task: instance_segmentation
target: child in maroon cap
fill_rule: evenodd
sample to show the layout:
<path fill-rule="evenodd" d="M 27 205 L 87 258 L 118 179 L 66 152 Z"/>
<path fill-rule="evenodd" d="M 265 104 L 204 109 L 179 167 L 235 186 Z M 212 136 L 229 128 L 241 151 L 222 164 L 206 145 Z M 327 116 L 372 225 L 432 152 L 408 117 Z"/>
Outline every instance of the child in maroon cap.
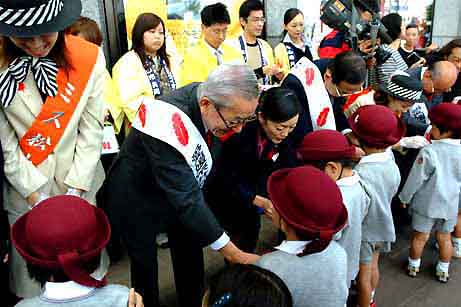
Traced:
<path fill-rule="evenodd" d="M 415 277 L 419 271 L 423 249 L 430 235 L 432 228 L 436 229 L 436 236 L 439 247 L 439 259 L 436 269 L 436 278 L 441 282 L 447 283 L 449 276 L 449 266 L 453 251 L 451 236 L 457 221 L 459 200 L 461 187 L 461 146 L 460 142 L 461 124 L 461 105 L 449 103 L 441 103 L 430 110 L 429 115 L 432 125 L 431 135 L 432 143 L 421 149 L 411 170 L 408 178 L 399 196 L 403 204 L 409 204 L 412 218 L 412 226 L 414 230 L 411 240 L 409 261 L 407 272 L 410 276 Z M 455 256 L 461 257 L 461 239 L 454 238 Z"/>
<path fill-rule="evenodd" d="M 362 181 L 364 187 L 371 200 L 368 212 L 362 223 L 362 240 L 360 252 L 360 268 L 358 278 L 358 302 L 360 307 L 376 306 L 373 297 L 379 281 L 379 270 L 378 265 L 380 252 L 390 252 L 392 242 L 396 239 L 391 209 L 391 200 L 397 193 L 401 178 L 390 147 L 399 142 L 405 132 L 403 124 L 399 119 L 389 108 L 378 105 L 367 105 L 359 108 L 348 120 L 357 146 L 361 147 L 365 154 L 355 168 Z"/>
<path fill-rule="evenodd" d="M 68 195 L 61 195 L 46 199 L 38 204 L 30 211 L 23 215 L 13 224 L 11 233 L 12 241 L 14 246 L 27 263 L 30 275 L 43 286 L 41 296 L 25 299 L 18 303 L 17 307 L 47 307 L 56 305 L 70 307 L 91 306 L 126 307 L 143 306 L 141 297 L 124 286 L 118 285 L 107 285 L 105 274 L 100 268 L 100 261 L 101 253 L 108 242 L 110 237 L 110 227 L 108 219 L 102 210 L 91 205 L 82 198 Z"/>
<path fill-rule="evenodd" d="M 360 176 L 352 169 L 356 164 L 356 149 L 343 134 L 335 130 L 318 130 L 306 135 L 299 149 L 299 153 L 303 164 L 311 165 L 325 172 L 339 187 L 346 206 L 348 211 L 348 225 L 342 231 L 338 242 L 346 251 L 348 259 L 348 287 L 355 280 L 359 271 L 359 261 L 362 232 L 362 223 L 370 204 L 370 199 L 367 195 L 360 181 Z"/>
<path fill-rule="evenodd" d="M 268 180 L 268 191 L 274 207 L 272 218 L 274 225 L 282 230 L 286 236 L 286 240 L 276 247 L 277 251 L 262 256 L 256 264 L 275 273 L 286 283 L 292 294 L 294 307 L 308 307 L 312 306 L 333 307 L 344 306 L 347 300 L 347 256 L 345 251 L 337 242 L 333 241 L 333 236 L 344 228 L 347 221 L 347 210 L 343 203 L 341 194 L 336 184 L 325 174 L 319 170 L 310 166 L 297 167 L 299 168 L 285 169 L 274 172 Z"/>

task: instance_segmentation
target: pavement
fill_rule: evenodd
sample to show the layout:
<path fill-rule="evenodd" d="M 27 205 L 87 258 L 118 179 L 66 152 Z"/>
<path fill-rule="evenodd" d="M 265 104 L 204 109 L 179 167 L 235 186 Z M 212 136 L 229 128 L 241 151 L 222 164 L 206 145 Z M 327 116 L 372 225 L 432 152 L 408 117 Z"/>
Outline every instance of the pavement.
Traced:
<path fill-rule="evenodd" d="M 392 252 L 380 258 L 380 284 L 376 293 L 377 307 L 461 307 L 461 288 L 459 287 L 461 279 L 461 259 L 453 259 L 450 268 L 451 278 L 447 284 L 440 283 L 434 278 L 437 253 L 432 240 L 427 244 L 422 259 L 421 271 L 416 278 L 411 278 L 406 275 L 404 270 L 408 253 L 410 231 L 409 227 L 401 227 L 397 232 L 397 242 L 393 246 Z M 159 278 L 161 301 L 165 306 L 177 307 L 172 267 L 168 249 L 159 249 Z M 125 255 L 122 260 L 112 266 L 109 278 L 110 282 L 129 286 L 129 258 Z M 272 226 L 269 220 L 264 219 L 258 247 L 258 254 L 269 250 L 275 245 L 277 233 L 276 229 Z M 208 277 L 215 273 L 224 266 L 224 261 L 220 254 L 209 249 L 205 249 L 205 256 L 206 272 Z"/>

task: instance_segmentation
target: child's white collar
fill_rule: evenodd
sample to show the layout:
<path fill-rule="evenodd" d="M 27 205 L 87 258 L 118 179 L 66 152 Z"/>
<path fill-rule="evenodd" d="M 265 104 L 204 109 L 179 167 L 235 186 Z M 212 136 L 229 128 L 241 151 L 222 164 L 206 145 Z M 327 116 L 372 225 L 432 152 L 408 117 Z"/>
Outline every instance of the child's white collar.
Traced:
<path fill-rule="evenodd" d="M 358 174 L 354 171 L 353 170 L 353 175 L 348 177 L 344 177 L 336 181 L 336 183 L 339 187 L 346 186 L 352 186 L 356 184 L 360 181 L 360 178 Z"/>
<path fill-rule="evenodd" d="M 46 282 L 42 296 L 43 298 L 51 300 L 65 300 L 74 299 L 87 296 L 96 288 L 91 287 L 87 287 L 79 284 L 73 281 L 69 281 L 67 282 L 62 282 L 58 283 L 52 282 Z"/>
<path fill-rule="evenodd" d="M 359 164 L 366 163 L 381 162 L 385 162 L 393 158 L 392 157 L 391 154 L 393 153 L 389 150 L 386 150 L 386 151 L 378 153 L 375 153 L 362 157 L 359 163 Z"/>
<path fill-rule="evenodd" d="M 446 138 L 448 139 L 432 140 L 430 141 L 433 143 L 443 143 L 455 145 L 461 145 L 461 141 L 458 139 L 454 139 Z"/>
<path fill-rule="evenodd" d="M 290 254 L 296 255 L 303 252 L 306 245 L 312 241 L 289 241 L 285 240 L 278 246 L 274 248 Z"/>

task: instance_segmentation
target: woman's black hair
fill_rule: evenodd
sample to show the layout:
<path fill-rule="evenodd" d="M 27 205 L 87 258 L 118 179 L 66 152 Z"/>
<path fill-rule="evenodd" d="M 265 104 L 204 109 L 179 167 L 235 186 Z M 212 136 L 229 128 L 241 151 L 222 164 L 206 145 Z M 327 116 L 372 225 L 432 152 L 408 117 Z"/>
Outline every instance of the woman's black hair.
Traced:
<path fill-rule="evenodd" d="M 146 64 L 147 55 L 145 51 L 144 40 L 144 33 L 149 30 L 154 29 L 161 23 L 165 32 L 166 30 L 165 25 L 162 19 L 158 16 L 152 13 L 144 13 L 138 16 L 132 30 L 132 49 L 137 53 L 140 58 L 143 65 L 147 65 Z M 157 52 L 157 54 L 161 59 L 165 61 L 168 67 L 170 68 L 170 61 L 166 51 L 166 40 Z"/>
<path fill-rule="evenodd" d="M 286 122 L 294 117 L 299 114 L 301 110 L 301 106 L 295 94 L 291 90 L 283 88 L 278 87 L 274 87 L 267 90 L 262 93 L 259 100 L 259 112 L 261 112 L 265 120 L 269 120 L 278 123 Z"/>
<path fill-rule="evenodd" d="M 300 14 L 303 16 L 304 16 L 303 12 L 300 10 L 296 8 L 291 8 L 287 10 L 284 15 L 284 25 L 287 26 L 294 18 Z M 282 33 L 281 41 L 282 39 L 282 42 L 287 33 L 287 30 L 285 28 Z"/>
<path fill-rule="evenodd" d="M 254 265 L 236 264 L 225 268 L 212 277 L 209 284 L 210 284 L 207 294 L 208 298 L 207 307 L 215 306 L 224 307 L 247 307 L 251 306 L 264 307 L 293 307 L 293 302 L 291 294 L 287 286 L 277 275 L 270 271 Z"/>
<path fill-rule="evenodd" d="M 68 70 L 72 69 L 73 67 L 67 55 L 67 51 L 65 41 L 65 32 L 61 30 L 58 34 L 57 41 L 51 50 L 47 58 L 53 59 L 59 67 Z M 11 63 L 15 58 L 26 55 L 28 54 L 20 48 L 15 45 L 7 36 L 4 41 L 4 54 L 7 64 Z"/>
<path fill-rule="evenodd" d="M 66 282 L 71 280 L 65 273 L 62 269 L 49 269 L 27 263 L 27 267 L 29 275 L 32 279 L 38 282 L 42 286 L 47 282 L 52 280 L 54 282 Z M 84 268 L 88 273 L 92 273 L 99 267 L 100 263 L 100 258 L 99 256 L 84 264 Z"/>
<path fill-rule="evenodd" d="M 401 34 L 402 26 L 402 18 L 399 14 L 395 13 L 390 13 L 382 18 L 382 22 L 385 27 L 387 28 L 389 36 L 391 37 L 393 41 L 399 38 Z"/>

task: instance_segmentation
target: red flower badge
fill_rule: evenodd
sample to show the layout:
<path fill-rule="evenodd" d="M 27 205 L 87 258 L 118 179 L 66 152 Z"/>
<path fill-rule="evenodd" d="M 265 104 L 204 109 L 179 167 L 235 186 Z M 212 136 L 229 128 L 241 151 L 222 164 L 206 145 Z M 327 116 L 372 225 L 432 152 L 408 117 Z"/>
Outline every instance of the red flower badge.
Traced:
<path fill-rule="evenodd" d="M 174 113 L 172 117 L 172 119 L 173 127 L 179 143 L 185 146 L 188 144 L 189 138 L 188 132 L 183 122 L 179 113 Z"/>
<path fill-rule="evenodd" d="M 307 68 L 305 72 L 306 78 L 306 84 L 309 86 L 311 86 L 315 78 L 315 72 L 313 68 Z"/>
<path fill-rule="evenodd" d="M 325 107 L 320 113 L 317 119 L 317 124 L 319 127 L 323 127 L 326 123 L 330 109 L 327 107 Z"/>
<path fill-rule="evenodd" d="M 138 111 L 138 116 L 141 122 L 143 128 L 145 127 L 146 119 L 147 112 L 146 107 L 144 103 L 142 103 Z"/>
<path fill-rule="evenodd" d="M 22 82 L 18 84 L 18 90 L 20 91 L 24 91 L 25 87 L 25 84 Z"/>

